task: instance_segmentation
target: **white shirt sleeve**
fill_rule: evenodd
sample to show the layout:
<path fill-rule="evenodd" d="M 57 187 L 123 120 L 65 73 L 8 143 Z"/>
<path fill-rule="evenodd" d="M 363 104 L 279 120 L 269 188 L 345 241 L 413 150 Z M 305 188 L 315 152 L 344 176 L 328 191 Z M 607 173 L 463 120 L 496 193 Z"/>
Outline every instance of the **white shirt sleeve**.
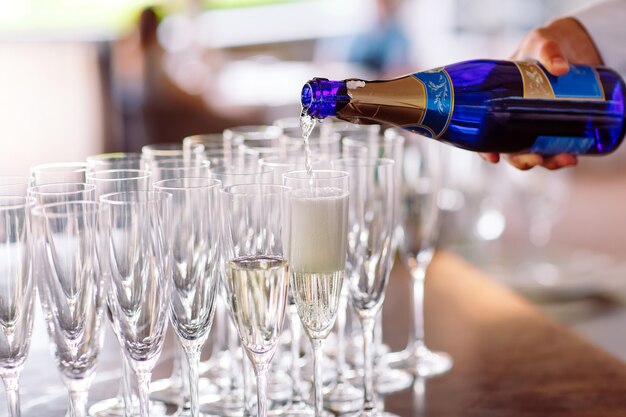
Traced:
<path fill-rule="evenodd" d="M 606 66 L 615 70 L 623 76 L 626 76 L 626 0 L 605 0 L 592 5 L 573 13 L 571 16 L 579 21 L 585 28 L 592 38 Z"/>

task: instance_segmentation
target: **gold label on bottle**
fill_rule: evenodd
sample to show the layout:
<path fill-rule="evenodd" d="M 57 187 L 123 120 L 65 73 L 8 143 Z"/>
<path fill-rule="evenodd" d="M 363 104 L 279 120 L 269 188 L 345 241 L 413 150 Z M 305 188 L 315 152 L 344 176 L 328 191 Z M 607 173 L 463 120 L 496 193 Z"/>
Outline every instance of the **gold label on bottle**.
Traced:
<path fill-rule="evenodd" d="M 522 77 L 523 83 L 524 98 L 549 99 L 555 99 L 555 94 L 545 73 L 537 64 L 529 62 L 517 62 L 515 63 L 520 71 Z"/>
<path fill-rule="evenodd" d="M 515 62 L 521 74 L 523 85 L 523 97 L 533 99 L 556 99 L 601 101 L 605 99 L 604 91 L 597 72 L 593 67 L 577 65 L 570 65 L 570 69 L 568 73 L 559 77 L 554 76 L 546 72 L 539 64 L 532 62 Z"/>

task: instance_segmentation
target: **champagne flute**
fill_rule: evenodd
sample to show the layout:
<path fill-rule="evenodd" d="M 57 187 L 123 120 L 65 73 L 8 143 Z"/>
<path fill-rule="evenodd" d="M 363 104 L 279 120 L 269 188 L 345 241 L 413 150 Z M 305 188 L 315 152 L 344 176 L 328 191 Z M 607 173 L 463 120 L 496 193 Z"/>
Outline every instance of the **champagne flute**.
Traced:
<path fill-rule="evenodd" d="M 88 166 L 86 162 L 64 162 L 62 163 L 54 163 L 37 165 L 31 168 L 31 173 L 33 185 L 40 185 L 54 183 L 85 183 Z"/>
<path fill-rule="evenodd" d="M 226 283 L 228 301 L 241 342 L 253 366 L 257 382 L 257 417 L 267 417 L 267 373 L 276 350 L 282 329 L 286 307 L 289 279 L 289 270 L 286 255 L 289 239 L 289 193 L 287 187 L 265 184 L 248 184 L 226 187 L 223 192 L 224 256 L 226 263 L 227 276 Z"/>
<path fill-rule="evenodd" d="M 332 162 L 334 167 L 349 172 L 351 179 L 350 191 L 351 197 L 350 201 L 348 259 L 350 274 L 348 275 L 351 301 L 363 328 L 364 379 L 364 404 L 359 416 L 394 416 L 377 409 L 373 383 L 374 362 L 373 349 L 375 320 L 381 309 L 393 261 L 393 243 L 395 227 L 394 218 L 395 195 L 394 168 L 394 161 L 389 159 L 368 159 L 345 159 Z"/>
<path fill-rule="evenodd" d="M 97 198 L 103 195 L 119 192 L 138 191 L 145 191 L 150 189 L 150 182 L 151 172 L 137 169 L 96 169 L 87 173 L 87 180 L 95 189 Z M 92 405 L 88 411 L 95 417 L 118 416 L 132 417 L 139 409 L 137 397 L 133 395 L 133 372 L 123 352 L 122 353 L 122 379 L 118 391 L 118 395 L 114 398 L 104 400 Z M 141 155 L 136 154 L 129 158 L 112 158 L 111 165 L 107 162 L 110 158 L 101 158 L 97 167 L 104 168 L 110 166 L 137 166 Z M 160 403 L 153 402 L 150 406 L 153 417 L 171 414 L 169 408 Z M 113 320 L 110 306 L 107 306 L 107 316 L 113 325 Z"/>
<path fill-rule="evenodd" d="M 28 196 L 32 198 L 36 204 L 41 205 L 73 201 L 96 201 L 96 186 L 92 184 L 82 183 L 50 183 L 48 184 L 32 186 L 27 191 Z"/>
<path fill-rule="evenodd" d="M 284 175 L 285 184 L 292 189 L 291 200 L 291 236 L 289 256 L 293 293 L 299 316 L 307 334 L 311 341 L 314 355 L 315 416 L 320 417 L 323 412 L 322 374 L 323 342 L 330 332 L 336 319 L 346 260 L 348 224 L 349 174 L 341 171 L 325 170 L 314 170 L 311 177 L 304 171 L 293 171 Z"/>
<path fill-rule="evenodd" d="M 114 153 L 107 153 L 88 156 L 86 160 L 89 170 L 95 172 L 104 170 L 123 169 L 141 169 L 142 163 L 142 155 L 139 153 L 134 153 L 116 152 Z"/>
<path fill-rule="evenodd" d="M 187 177 L 208 178 L 209 172 L 209 163 L 199 158 L 188 159 L 184 158 L 169 158 L 167 159 L 156 160 L 146 163 L 146 167 L 151 173 L 153 183 L 167 179 L 175 179 Z"/>
<path fill-rule="evenodd" d="M 70 201 L 33 207 L 32 214 L 35 240 L 35 261 L 38 265 L 38 292 L 52 345 L 55 360 L 63 381 L 69 391 L 70 401 L 69 416 L 74 417 L 87 416 L 86 405 L 89 386 L 93 380 L 98 356 L 103 340 L 102 326 L 105 298 L 105 293 L 99 255 L 99 223 L 102 210 L 98 203 L 91 201 Z"/>
<path fill-rule="evenodd" d="M 170 243 L 172 239 L 171 220 L 171 194 L 152 191 L 133 191 L 103 195 L 99 198 L 105 208 L 103 248 L 108 281 L 108 300 L 116 336 L 137 378 L 141 417 L 149 417 L 149 398 L 151 372 L 162 350 L 166 329 L 172 270 L 172 256 Z"/>
<path fill-rule="evenodd" d="M 221 133 L 213 133 L 211 134 L 201 134 L 188 136 L 183 139 L 183 150 L 186 155 L 190 155 L 194 152 L 204 152 L 210 150 L 230 150 L 237 149 L 239 145 L 243 143 L 243 137 L 227 138 Z"/>
<path fill-rule="evenodd" d="M 172 194 L 173 231 L 171 243 L 173 248 L 173 289 L 170 310 L 171 322 L 189 362 L 190 416 L 195 417 L 199 415 L 198 390 L 199 368 L 201 350 L 209 334 L 214 316 L 219 276 L 218 264 L 219 260 L 219 201 L 220 181 L 204 178 L 181 178 L 160 181 L 154 184 L 154 189 Z"/>
<path fill-rule="evenodd" d="M 277 145 L 282 132 L 281 127 L 270 125 L 250 125 L 246 126 L 239 126 L 225 129 L 223 133 L 225 140 L 233 142 L 239 140 L 244 144 L 251 147 L 271 147 Z"/>
<path fill-rule="evenodd" d="M 103 195 L 121 192 L 136 191 L 149 191 L 151 182 L 151 172 L 146 170 L 132 169 L 109 169 L 90 172 L 87 175 L 87 182 L 96 186 L 96 195 L 99 197 Z"/>
<path fill-rule="evenodd" d="M 315 415 L 315 409 L 304 400 L 304 394 L 302 390 L 302 381 L 300 371 L 300 351 L 302 327 L 298 314 L 293 295 L 293 288 L 290 288 L 288 299 L 288 304 L 287 313 L 289 321 L 290 331 L 290 354 L 291 358 L 289 368 L 291 386 L 290 403 L 281 411 L 281 415 L 287 417 L 310 417 Z M 267 168 L 272 170 L 272 183 L 278 185 L 283 184 L 283 175 L 288 172 L 305 169 L 305 159 L 301 156 L 299 157 L 277 157 L 265 158 L 259 161 L 259 165 L 263 168 Z M 321 164 L 316 160 L 311 163 L 314 168 Z"/>
<path fill-rule="evenodd" d="M 27 191 L 28 187 L 32 185 L 32 177 L 12 176 L 0 176 L 0 196 L 19 196 L 24 197 L 27 195 Z"/>
<path fill-rule="evenodd" d="M 233 325 L 227 318 L 228 313 L 232 318 L 232 313 L 227 305 L 222 305 L 224 310 L 222 314 L 226 333 L 227 345 L 225 351 L 220 354 L 226 366 L 216 372 L 217 376 L 222 376 L 222 369 L 228 381 L 226 391 L 221 398 L 202 405 L 202 413 L 236 417 L 245 415 L 247 406 L 246 387 L 246 365 L 239 360 L 239 338 Z M 257 183 L 271 183 L 272 171 L 263 167 L 259 167 L 256 163 L 252 165 L 229 164 L 216 166 L 211 166 L 209 177 L 221 181 L 222 188 L 234 185 Z M 223 284 L 221 290 L 222 300 L 227 302 L 227 295 Z M 221 273 L 225 276 L 226 270 L 222 268 Z"/>
<path fill-rule="evenodd" d="M 431 351 L 426 345 L 424 339 L 424 285 L 427 269 L 433 257 L 439 231 L 439 216 L 438 198 L 442 183 L 442 169 L 440 157 L 440 145 L 416 136 L 406 137 L 404 156 L 402 195 L 403 204 L 402 211 L 404 233 L 401 253 L 411 273 L 412 289 L 412 309 L 413 325 L 407 346 L 403 351 L 388 354 L 385 359 L 392 367 L 408 371 L 419 377 L 428 377 L 446 372 L 452 367 L 453 361 L 447 353 Z"/>
<path fill-rule="evenodd" d="M 33 321 L 33 311 L 35 292 L 35 279 L 32 269 L 31 259 L 32 255 L 29 228 L 29 212 L 32 201 L 24 196 L 5 196 L 0 198 L 0 376 L 5 386 L 9 417 L 20 417 L 19 384 L 19 378 L 29 350 Z"/>
<path fill-rule="evenodd" d="M 385 130 L 384 135 L 371 132 L 367 135 L 348 136 L 343 138 L 342 147 L 345 158 L 384 158 L 394 160 L 394 176 L 396 203 L 394 207 L 394 237 L 392 243 L 392 265 L 403 235 L 401 214 L 400 192 L 403 164 L 402 158 L 404 146 L 404 136 L 394 128 Z M 382 313 L 377 315 L 373 354 L 375 359 L 374 383 L 377 393 L 385 395 L 409 388 L 413 382 L 413 375 L 407 371 L 391 368 L 385 359 L 390 349 L 383 341 Z M 363 349 L 361 340 L 355 339 L 354 349 Z M 357 354 L 354 361 L 358 367 L 361 363 L 361 357 Z"/>

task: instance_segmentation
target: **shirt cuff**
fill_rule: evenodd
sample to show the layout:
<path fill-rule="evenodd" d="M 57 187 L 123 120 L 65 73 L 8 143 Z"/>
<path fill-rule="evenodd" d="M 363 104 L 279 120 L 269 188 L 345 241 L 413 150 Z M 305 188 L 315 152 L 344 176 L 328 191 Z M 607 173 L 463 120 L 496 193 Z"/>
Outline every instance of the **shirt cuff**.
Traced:
<path fill-rule="evenodd" d="M 626 48 L 624 45 L 626 42 L 626 0 L 610 0 L 599 2 L 573 13 L 571 16 L 579 21 L 585 28 L 593 40 L 606 66 L 615 70 L 623 76 L 626 76 Z"/>

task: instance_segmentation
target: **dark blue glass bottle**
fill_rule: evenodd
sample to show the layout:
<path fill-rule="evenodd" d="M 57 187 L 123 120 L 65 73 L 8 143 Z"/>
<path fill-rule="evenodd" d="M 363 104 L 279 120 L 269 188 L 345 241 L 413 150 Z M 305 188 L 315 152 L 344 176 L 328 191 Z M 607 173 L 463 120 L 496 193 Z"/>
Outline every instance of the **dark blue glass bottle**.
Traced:
<path fill-rule="evenodd" d="M 353 79 L 338 81 L 316 78 L 309 81 L 302 89 L 302 106 L 309 115 L 322 119 L 331 115 L 355 123 L 370 123 L 391 124 L 468 150 L 482 152 L 532 152 L 546 155 L 562 153 L 585 154 L 605 154 L 617 149 L 626 132 L 625 113 L 625 100 L 626 86 L 618 74 L 608 68 L 581 66 L 571 66 L 569 73 L 561 77 L 553 77 L 537 63 L 488 60 L 473 60 L 459 63 L 386 81 L 366 81 Z"/>

